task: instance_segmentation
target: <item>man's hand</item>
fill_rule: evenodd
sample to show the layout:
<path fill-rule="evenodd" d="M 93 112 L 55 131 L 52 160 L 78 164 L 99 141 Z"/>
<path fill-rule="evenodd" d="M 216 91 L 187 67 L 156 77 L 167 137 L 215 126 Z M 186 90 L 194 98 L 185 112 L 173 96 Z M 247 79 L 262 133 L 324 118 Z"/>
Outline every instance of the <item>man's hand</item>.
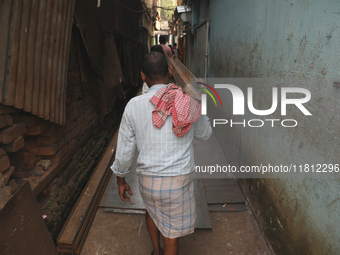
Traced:
<path fill-rule="evenodd" d="M 124 192 L 128 192 L 131 196 L 133 195 L 130 189 L 130 186 L 125 182 L 125 178 L 122 178 L 117 176 L 117 183 L 119 191 L 119 195 L 122 201 L 126 201 L 129 202 L 131 201 L 130 197 Z"/>

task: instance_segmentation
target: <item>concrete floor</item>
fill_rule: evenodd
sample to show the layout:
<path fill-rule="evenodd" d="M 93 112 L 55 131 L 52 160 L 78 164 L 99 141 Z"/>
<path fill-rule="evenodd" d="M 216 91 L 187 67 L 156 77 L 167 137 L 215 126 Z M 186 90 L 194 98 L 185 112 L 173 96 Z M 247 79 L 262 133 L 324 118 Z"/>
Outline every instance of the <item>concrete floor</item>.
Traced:
<path fill-rule="evenodd" d="M 268 255 L 273 254 L 267 245 L 250 210 L 242 212 L 210 212 L 212 226 L 212 230 L 196 230 L 194 234 L 183 237 L 179 240 L 180 255 L 218 255 L 229 254 L 252 255 Z M 153 249 L 147 230 L 144 215 L 119 214 L 111 213 L 104 213 L 103 208 L 99 208 L 97 212 L 81 254 L 82 255 L 149 255 Z"/>

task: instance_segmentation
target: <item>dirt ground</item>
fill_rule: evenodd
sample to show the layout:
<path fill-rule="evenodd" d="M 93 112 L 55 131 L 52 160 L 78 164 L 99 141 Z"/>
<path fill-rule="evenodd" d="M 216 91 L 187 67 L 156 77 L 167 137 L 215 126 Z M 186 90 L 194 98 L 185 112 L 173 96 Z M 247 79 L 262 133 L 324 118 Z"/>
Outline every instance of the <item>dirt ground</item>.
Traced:
<path fill-rule="evenodd" d="M 210 216 L 212 225 L 212 230 L 196 230 L 194 234 L 183 237 L 179 240 L 180 255 L 220 255 L 229 254 L 252 255 L 269 255 L 273 254 L 265 241 L 250 210 L 242 212 L 210 212 Z M 99 208 L 97 212 L 81 254 L 82 255 L 149 255 L 153 250 L 145 222 L 145 216 L 128 214 L 104 213 L 103 208 Z M 163 242 L 162 247 L 165 247 Z"/>

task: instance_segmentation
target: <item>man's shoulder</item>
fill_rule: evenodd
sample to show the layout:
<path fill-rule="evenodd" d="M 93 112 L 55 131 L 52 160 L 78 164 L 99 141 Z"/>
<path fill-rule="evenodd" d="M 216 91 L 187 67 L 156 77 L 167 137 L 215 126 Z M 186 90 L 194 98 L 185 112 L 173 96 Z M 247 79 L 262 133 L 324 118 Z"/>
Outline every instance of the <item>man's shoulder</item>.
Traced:
<path fill-rule="evenodd" d="M 133 97 L 130 101 L 132 101 L 132 103 L 142 102 L 147 101 L 150 99 L 150 94 L 146 93 L 144 94 Z"/>
<path fill-rule="evenodd" d="M 135 107 L 138 105 L 147 104 L 148 101 L 149 103 L 150 95 L 149 96 L 147 92 L 146 94 L 137 96 L 132 98 L 128 103 L 127 102 L 126 108 Z"/>
<path fill-rule="evenodd" d="M 142 107 L 148 105 L 152 103 L 148 101 L 155 95 L 155 94 L 157 91 L 159 89 L 166 86 L 166 84 L 158 84 L 153 86 L 156 86 L 151 88 L 150 88 L 148 92 L 142 95 L 136 96 L 131 99 L 130 100 L 126 106 L 126 108 Z M 163 86 L 158 86 L 161 85 Z"/>

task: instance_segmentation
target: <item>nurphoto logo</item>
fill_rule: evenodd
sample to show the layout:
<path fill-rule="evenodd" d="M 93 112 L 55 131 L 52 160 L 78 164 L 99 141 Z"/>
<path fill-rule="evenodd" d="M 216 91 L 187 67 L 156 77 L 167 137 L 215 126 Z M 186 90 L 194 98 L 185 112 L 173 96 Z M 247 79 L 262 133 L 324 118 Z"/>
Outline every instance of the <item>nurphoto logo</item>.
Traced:
<path fill-rule="evenodd" d="M 205 83 L 197 82 L 197 84 L 201 84 L 207 88 L 197 87 L 197 88 L 207 93 L 201 95 L 201 115 L 207 115 L 207 94 L 211 97 L 217 107 L 216 101 L 213 95 L 208 89 L 214 92 L 220 102 L 221 106 L 223 106 L 221 98 L 215 89 L 226 89 L 232 94 L 232 115 L 245 115 L 245 96 L 242 90 L 237 86 L 229 84 L 214 84 L 214 87 Z M 280 87 L 280 110 L 281 116 L 287 116 L 287 105 L 293 105 L 299 109 L 305 116 L 311 116 L 311 114 L 304 105 L 311 99 L 311 95 L 310 91 L 304 88 L 296 87 Z M 297 119 L 282 119 L 284 120 L 268 118 L 269 119 L 258 119 L 252 119 L 248 120 L 244 119 L 240 122 L 236 122 L 231 119 L 213 119 L 213 128 L 217 125 L 225 125 L 229 123 L 231 127 L 237 125 L 241 125 L 244 127 L 261 127 L 265 125 L 265 123 L 271 123 L 271 127 L 274 127 L 276 122 L 280 122 L 282 127 L 294 127 L 298 125 Z M 268 109 L 257 109 L 254 107 L 253 96 L 253 87 L 247 87 L 247 102 L 248 110 L 253 114 L 259 116 L 267 116 L 272 114 L 278 109 L 279 93 L 279 87 L 272 87 L 271 95 L 271 107 Z M 298 94 L 304 95 L 297 98 L 289 98 L 289 95 L 295 95 Z"/>

